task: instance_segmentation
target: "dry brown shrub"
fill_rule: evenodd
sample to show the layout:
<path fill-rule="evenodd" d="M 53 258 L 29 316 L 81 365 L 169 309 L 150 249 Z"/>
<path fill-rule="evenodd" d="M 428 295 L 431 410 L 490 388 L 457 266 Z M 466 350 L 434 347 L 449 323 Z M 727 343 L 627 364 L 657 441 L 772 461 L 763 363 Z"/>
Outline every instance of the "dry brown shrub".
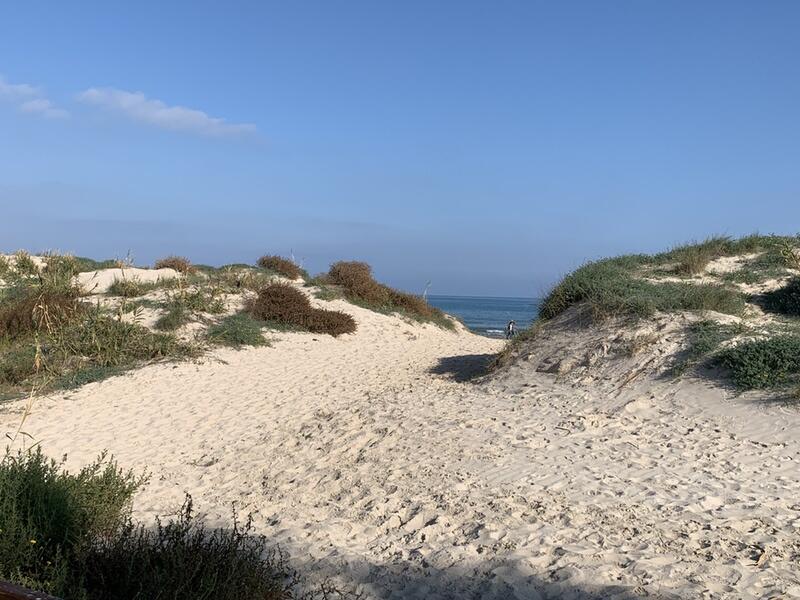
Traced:
<path fill-rule="evenodd" d="M 332 283 L 342 286 L 350 299 L 364 302 L 368 304 L 384 307 L 390 303 L 393 290 L 374 280 L 370 266 L 363 262 L 349 262 L 341 261 L 331 265 L 328 277 Z"/>
<path fill-rule="evenodd" d="M 316 333 L 323 333 L 335 336 L 343 334 L 352 333 L 356 331 L 356 323 L 352 316 L 342 312 L 317 309 L 312 309 L 306 317 L 306 321 L 305 325 L 309 331 Z"/>
<path fill-rule="evenodd" d="M 281 283 L 275 283 L 263 287 L 258 293 L 256 297 L 247 302 L 246 309 L 253 317 L 263 320 L 273 320 L 296 325 L 301 325 L 308 313 L 312 310 L 309 299 L 300 291 L 289 284 Z"/>
<path fill-rule="evenodd" d="M 392 305 L 399 308 L 425 318 L 430 318 L 434 316 L 438 310 L 428 304 L 422 297 L 394 290 L 391 290 L 391 301 Z"/>
<path fill-rule="evenodd" d="M 342 286 L 348 299 L 357 303 L 365 304 L 370 308 L 381 311 L 402 311 L 412 316 L 425 320 L 432 320 L 440 322 L 444 326 L 450 326 L 449 322 L 440 310 L 429 305 L 425 299 L 419 296 L 396 290 L 374 280 L 370 266 L 362 262 L 342 262 L 333 263 L 326 279 L 331 283 Z"/>
<path fill-rule="evenodd" d="M 0 338 L 14 339 L 33 332 L 44 326 L 52 326 L 63 323 L 77 315 L 82 308 L 76 293 L 72 290 L 59 290 L 36 293 L 32 291 L 6 301 L 0 308 Z"/>
<path fill-rule="evenodd" d="M 275 321 L 287 325 L 296 326 L 317 333 L 325 333 L 335 336 L 347 333 L 353 333 L 356 329 L 356 323 L 351 316 L 340 312 L 317 309 L 312 308 L 309 299 L 300 291 L 291 285 L 282 283 L 275 283 L 264 287 L 259 291 L 256 297 L 247 302 L 246 311 L 255 318 L 266 321 Z"/>
<path fill-rule="evenodd" d="M 276 255 L 266 255 L 259 258 L 257 262 L 258 266 L 265 269 L 271 270 L 290 279 L 297 279 L 303 275 L 303 271 L 292 261 Z"/>
<path fill-rule="evenodd" d="M 180 273 L 187 274 L 192 272 L 195 270 L 188 258 L 173 255 L 158 260 L 155 262 L 154 269 L 171 268 Z"/>

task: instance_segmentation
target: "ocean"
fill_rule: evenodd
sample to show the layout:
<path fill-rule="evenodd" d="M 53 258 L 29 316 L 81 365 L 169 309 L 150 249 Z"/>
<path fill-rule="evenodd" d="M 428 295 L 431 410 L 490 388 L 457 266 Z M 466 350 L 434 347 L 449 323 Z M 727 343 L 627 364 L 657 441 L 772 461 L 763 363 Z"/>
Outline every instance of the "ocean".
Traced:
<path fill-rule="evenodd" d="M 537 316 L 540 303 L 540 299 L 518 298 L 458 296 L 429 295 L 427 298 L 430 304 L 452 315 L 459 317 L 469 329 L 479 334 L 494 337 L 503 337 L 508 320 L 515 320 L 519 330 L 527 328 Z"/>

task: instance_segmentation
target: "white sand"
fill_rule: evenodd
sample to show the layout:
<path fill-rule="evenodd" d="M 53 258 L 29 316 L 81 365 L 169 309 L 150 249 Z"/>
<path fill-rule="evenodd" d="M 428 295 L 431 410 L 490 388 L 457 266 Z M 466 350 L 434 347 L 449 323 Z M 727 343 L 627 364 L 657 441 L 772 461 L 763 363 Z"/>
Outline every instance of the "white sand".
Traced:
<path fill-rule="evenodd" d="M 132 268 L 112 268 L 80 273 L 76 276 L 76 280 L 83 290 L 89 293 L 99 294 L 107 292 L 110 286 L 117 280 L 131 280 L 143 283 L 153 283 L 163 280 L 176 278 L 181 275 L 175 270 L 170 268 L 152 269 Z"/>
<path fill-rule="evenodd" d="M 499 341 L 410 324 L 336 301 L 326 305 L 352 313 L 360 323 L 358 333 L 337 339 L 313 334 L 277 334 L 272 348 L 217 352 L 203 363 L 162 364 L 39 401 L 26 427 L 53 457 L 68 453 L 71 468 L 84 464 L 108 448 L 124 466 L 153 473 L 149 484 L 136 498 L 136 516 L 145 520 L 175 511 L 188 491 L 213 524 L 229 524 L 233 501 L 241 512 L 253 512 L 256 527 L 288 550 L 295 565 L 314 582 L 328 577 L 371 598 L 800 598 L 798 559 L 800 555 L 800 418 L 794 409 L 748 403 L 701 383 L 635 382 L 614 394 L 612 383 L 590 386 L 520 365 L 483 384 L 455 381 L 451 374 L 430 374 L 432 366 L 464 376 L 502 346 Z M 0 417 L 0 432 L 12 428 L 22 404 L 14 403 Z"/>

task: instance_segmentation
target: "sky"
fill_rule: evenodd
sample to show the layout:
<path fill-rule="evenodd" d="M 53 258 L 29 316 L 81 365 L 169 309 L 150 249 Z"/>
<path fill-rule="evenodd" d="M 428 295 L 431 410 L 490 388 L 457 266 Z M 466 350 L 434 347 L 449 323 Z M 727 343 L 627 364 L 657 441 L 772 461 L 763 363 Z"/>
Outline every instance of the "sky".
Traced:
<path fill-rule="evenodd" d="M 0 3 L 0 250 L 60 250 L 97 258 L 132 257 L 141 265 L 167 254 L 185 255 L 198 263 L 252 262 L 262 254 L 292 255 L 314 274 L 338 259 L 366 260 L 381 280 L 410 291 L 461 295 L 540 296 L 561 276 L 587 260 L 627 252 L 653 252 L 714 234 L 797 233 L 800 223 L 800 3 L 792 1 L 513 1 L 171 2 L 28 2 Z"/>

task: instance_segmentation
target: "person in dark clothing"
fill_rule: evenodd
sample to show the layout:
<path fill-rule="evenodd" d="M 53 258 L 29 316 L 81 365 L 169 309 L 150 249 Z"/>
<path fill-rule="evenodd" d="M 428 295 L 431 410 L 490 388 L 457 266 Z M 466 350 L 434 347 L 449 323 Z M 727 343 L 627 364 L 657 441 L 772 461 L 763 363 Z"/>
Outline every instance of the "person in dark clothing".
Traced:
<path fill-rule="evenodd" d="M 514 320 L 513 319 L 508 322 L 506 329 L 506 338 L 509 339 L 513 338 L 516 334 L 516 324 Z"/>

